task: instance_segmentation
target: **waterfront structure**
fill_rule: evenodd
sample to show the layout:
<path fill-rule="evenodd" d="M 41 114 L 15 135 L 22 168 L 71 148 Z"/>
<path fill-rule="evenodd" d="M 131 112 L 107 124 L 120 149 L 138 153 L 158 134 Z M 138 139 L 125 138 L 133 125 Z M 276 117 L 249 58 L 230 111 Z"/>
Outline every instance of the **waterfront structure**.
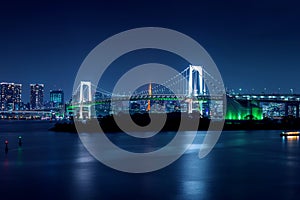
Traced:
<path fill-rule="evenodd" d="M 43 108 L 44 92 L 44 84 L 30 84 L 30 103 L 31 109 L 35 110 L 36 109 L 41 109 Z"/>
<path fill-rule="evenodd" d="M 263 111 L 261 107 L 258 103 L 251 101 L 239 99 L 228 96 L 227 97 L 227 110 L 226 114 L 225 119 L 230 120 L 262 120 L 263 118 Z"/>
<path fill-rule="evenodd" d="M 60 89 L 58 90 L 50 90 L 50 102 L 51 106 L 55 108 L 59 108 L 63 107 L 64 103 L 64 92 Z"/>
<path fill-rule="evenodd" d="M 0 90 L 1 94 L 0 101 L 1 110 L 5 111 L 10 110 L 20 110 L 21 108 L 21 100 L 22 88 L 22 84 L 19 84 L 2 82 L 1 84 L 0 82 Z"/>
<path fill-rule="evenodd" d="M 73 93 L 74 98 L 71 105 L 66 108 L 76 117 L 80 119 L 98 116 L 103 113 L 116 114 L 120 112 L 140 113 L 149 112 L 153 113 L 172 112 L 198 113 L 202 116 L 214 119 L 239 120 L 263 120 L 264 118 L 279 119 L 286 117 L 292 117 L 299 118 L 300 114 L 300 95 L 294 94 L 235 94 L 225 93 L 222 82 L 218 81 L 201 66 L 190 65 L 186 69 L 171 77 L 161 84 L 149 83 L 148 87 L 145 85 L 131 95 L 126 95 L 126 90 L 122 96 L 120 93 L 110 94 L 103 88 L 97 88 L 95 94 L 95 98 L 91 101 L 90 93 L 91 83 L 87 81 L 79 83 L 77 90 Z"/>

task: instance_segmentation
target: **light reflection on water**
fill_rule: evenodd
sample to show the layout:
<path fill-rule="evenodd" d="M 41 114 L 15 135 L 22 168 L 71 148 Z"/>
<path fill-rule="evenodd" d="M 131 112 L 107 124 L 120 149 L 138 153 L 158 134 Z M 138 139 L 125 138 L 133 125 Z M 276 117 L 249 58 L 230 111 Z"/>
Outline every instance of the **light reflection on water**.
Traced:
<path fill-rule="evenodd" d="M 298 164 L 299 159 L 299 155 L 296 150 L 299 149 L 299 136 L 285 136 L 287 137 L 282 137 L 283 149 L 285 153 L 286 151 L 286 170 L 288 170 L 290 176 L 295 173 L 297 173 L 294 169 L 299 163 Z"/>
<path fill-rule="evenodd" d="M 17 157 L 18 162 L 17 162 L 19 166 L 22 166 L 23 164 L 22 154 L 23 152 L 22 147 L 19 147 L 18 150 L 18 159 Z"/>
<path fill-rule="evenodd" d="M 282 140 L 285 141 L 299 141 L 299 136 L 285 136 L 287 137 L 282 137 Z"/>
<path fill-rule="evenodd" d="M 282 142 L 283 148 L 287 150 L 287 151 L 294 152 L 294 148 L 295 149 L 299 147 L 299 136 L 285 136 L 287 137 L 282 137 Z"/>
<path fill-rule="evenodd" d="M 166 168 L 155 172 L 143 174 L 129 174 L 116 171 L 104 166 L 92 157 L 83 146 L 76 134 L 48 132 L 38 125 L 37 129 L 17 127 L 15 131 L 9 131 L 11 127 L 7 125 L 0 130 L 0 156 L 1 166 L 0 170 L 2 198 L 19 199 L 25 198 L 38 199 L 263 199 L 292 199 L 300 196 L 300 157 L 299 138 L 285 139 L 279 137 L 280 131 L 224 131 L 221 136 L 216 146 L 208 156 L 202 159 L 198 159 L 198 153 L 205 135 L 204 131 L 199 133 L 193 143 L 182 157 Z M 111 135 L 112 140 L 122 144 L 125 149 L 131 149 L 144 148 L 141 143 L 135 144 L 125 138 L 120 134 Z M 144 142 L 146 151 L 157 148 L 163 144 L 167 144 L 173 134 L 158 136 L 158 143 Z M 6 156 L 4 152 L 3 138 L 10 140 L 10 150 Z M 21 134 L 24 141 L 22 148 L 18 148 L 17 138 Z"/>

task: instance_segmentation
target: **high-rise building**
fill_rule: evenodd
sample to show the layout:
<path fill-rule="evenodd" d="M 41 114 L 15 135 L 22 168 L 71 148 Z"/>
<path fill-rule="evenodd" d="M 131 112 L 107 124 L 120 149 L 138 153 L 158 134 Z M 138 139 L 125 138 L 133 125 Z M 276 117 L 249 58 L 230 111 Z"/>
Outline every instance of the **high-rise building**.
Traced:
<path fill-rule="evenodd" d="M 51 103 L 53 107 L 62 107 L 64 104 L 64 93 L 61 89 L 59 90 L 51 90 L 50 93 L 50 103 Z"/>
<path fill-rule="evenodd" d="M 20 110 L 21 99 L 22 89 L 22 84 L 19 84 L 2 82 L 1 84 L 0 82 L 0 90 L 1 94 L 0 101 L 0 109 L 3 110 Z"/>
<path fill-rule="evenodd" d="M 14 91 L 14 110 L 22 110 L 22 98 L 21 100 L 22 96 L 22 84 L 15 84 Z"/>
<path fill-rule="evenodd" d="M 31 109 L 39 109 L 43 108 L 44 89 L 44 84 L 30 84 L 31 91 L 30 96 L 30 101 Z"/>

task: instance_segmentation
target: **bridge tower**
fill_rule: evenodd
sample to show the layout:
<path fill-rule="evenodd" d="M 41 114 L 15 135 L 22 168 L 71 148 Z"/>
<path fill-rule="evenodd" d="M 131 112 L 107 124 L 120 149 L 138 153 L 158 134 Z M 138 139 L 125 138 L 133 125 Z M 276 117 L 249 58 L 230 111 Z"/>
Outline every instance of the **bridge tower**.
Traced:
<path fill-rule="evenodd" d="M 188 92 L 187 96 L 190 98 L 187 100 L 188 106 L 188 113 L 192 113 L 193 109 L 193 97 L 195 97 L 201 95 L 205 95 L 206 93 L 206 88 L 204 83 L 203 72 L 203 67 L 201 66 L 190 65 L 189 67 L 188 86 Z M 199 102 L 200 106 L 200 111 L 202 115 L 202 103 Z"/>
<path fill-rule="evenodd" d="M 80 107 L 79 114 L 79 118 L 82 119 L 84 118 L 84 111 L 85 112 L 87 112 L 87 116 L 85 116 L 87 118 L 91 118 L 91 105 L 85 104 L 92 101 L 92 93 L 91 82 L 89 81 L 82 81 L 80 82 L 79 95 L 79 101 Z"/>
<path fill-rule="evenodd" d="M 189 68 L 188 86 L 188 96 L 195 96 L 202 95 L 206 94 L 206 88 L 204 82 L 203 74 L 203 70 L 202 66 L 198 66 L 190 65 Z M 197 73 L 194 73 L 195 72 Z"/>
<path fill-rule="evenodd" d="M 88 102 L 92 101 L 91 83 L 90 81 L 81 81 L 80 84 L 80 92 L 79 103 Z M 84 97 L 84 87 L 88 88 L 87 89 L 87 97 Z"/>
<path fill-rule="evenodd" d="M 150 83 L 148 87 L 148 93 L 150 97 L 152 94 L 152 84 Z M 145 110 L 150 111 L 151 107 L 150 103 L 151 105 L 150 100 L 148 100 L 148 102 L 147 109 Z"/>

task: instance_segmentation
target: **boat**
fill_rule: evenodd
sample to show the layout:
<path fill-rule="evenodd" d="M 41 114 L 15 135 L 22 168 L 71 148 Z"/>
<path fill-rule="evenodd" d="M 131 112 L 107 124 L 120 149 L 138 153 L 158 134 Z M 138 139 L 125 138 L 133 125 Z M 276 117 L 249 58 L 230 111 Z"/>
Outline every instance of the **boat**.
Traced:
<path fill-rule="evenodd" d="M 298 131 L 285 131 L 281 133 L 280 136 L 284 137 L 285 136 L 300 136 L 300 132 Z"/>

